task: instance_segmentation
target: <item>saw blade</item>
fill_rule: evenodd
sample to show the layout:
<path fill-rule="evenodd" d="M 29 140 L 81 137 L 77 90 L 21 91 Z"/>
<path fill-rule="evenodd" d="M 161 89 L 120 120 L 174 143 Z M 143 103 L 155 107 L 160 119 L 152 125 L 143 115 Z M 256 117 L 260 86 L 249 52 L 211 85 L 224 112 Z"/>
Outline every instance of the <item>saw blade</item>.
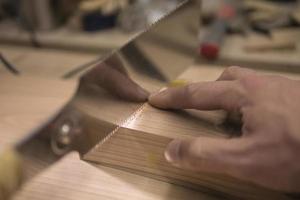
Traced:
<path fill-rule="evenodd" d="M 135 111 L 130 114 L 124 119 L 118 119 L 119 123 L 115 126 L 111 126 L 104 131 L 102 125 L 109 126 L 96 117 L 92 117 L 84 111 L 82 107 L 78 106 L 78 102 L 82 97 L 95 96 L 100 99 L 104 98 L 108 105 L 99 105 L 94 107 L 108 107 L 111 101 L 120 101 L 120 98 L 127 101 L 141 102 L 147 100 L 147 92 L 131 79 L 130 74 L 126 71 L 134 71 L 141 79 L 148 78 L 155 80 L 161 83 L 166 83 L 174 78 L 192 64 L 196 52 L 198 24 L 199 20 L 199 8 L 195 6 L 195 1 L 184 1 L 177 6 L 174 10 L 167 14 L 146 30 L 140 33 L 134 38 L 118 50 L 116 50 L 103 59 L 97 59 L 94 63 L 93 68 L 89 70 L 81 76 L 78 91 L 66 106 L 56 115 L 15 147 L 25 162 L 26 172 L 28 178 L 30 178 L 49 166 L 71 151 L 77 151 L 82 156 L 96 146 L 105 143 L 117 130 L 131 119 L 137 113 L 143 112 L 144 104 L 137 104 Z M 86 93 L 91 88 L 97 88 L 106 91 L 101 93 L 94 89 L 92 93 Z M 31 163 L 41 163 L 37 165 L 35 164 L 34 170 L 30 168 Z M 117 96 L 116 100 L 111 96 Z"/>

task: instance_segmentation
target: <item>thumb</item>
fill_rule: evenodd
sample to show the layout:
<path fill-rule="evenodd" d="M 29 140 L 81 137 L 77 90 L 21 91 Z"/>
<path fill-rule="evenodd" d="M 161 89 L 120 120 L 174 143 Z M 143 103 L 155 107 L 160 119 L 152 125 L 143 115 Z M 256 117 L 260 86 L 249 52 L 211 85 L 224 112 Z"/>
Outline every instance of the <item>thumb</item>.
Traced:
<path fill-rule="evenodd" d="M 165 152 L 165 156 L 166 160 L 177 167 L 199 171 L 215 173 L 225 173 L 234 176 L 239 176 L 236 174 L 240 174 L 240 170 L 243 170 L 243 166 L 240 162 L 243 155 L 243 148 L 247 145 L 243 145 L 244 142 L 243 139 L 236 139 L 238 138 L 230 139 L 204 138 L 199 138 L 192 140 L 173 140 L 168 146 Z"/>

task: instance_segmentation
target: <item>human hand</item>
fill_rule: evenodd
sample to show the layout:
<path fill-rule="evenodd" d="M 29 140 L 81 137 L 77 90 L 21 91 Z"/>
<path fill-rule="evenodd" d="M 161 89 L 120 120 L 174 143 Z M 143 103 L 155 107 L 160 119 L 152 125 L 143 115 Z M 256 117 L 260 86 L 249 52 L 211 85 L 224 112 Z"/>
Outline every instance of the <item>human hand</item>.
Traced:
<path fill-rule="evenodd" d="M 150 96 L 149 101 L 154 106 L 165 109 L 189 109 L 210 110 L 223 109 L 229 112 L 239 112 L 242 116 L 242 136 L 237 138 L 223 139 L 200 137 L 194 140 L 174 140 L 168 146 L 165 152 L 166 160 L 178 167 L 204 172 L 223 173 L 273 189 L 289 192 L 300 192 L 300 164 L 299 160 L 300 150 L 300 81 L 292 80 L 283 77 L 260 75 L 251 70 L 237 67 L 230 67 L 224 71 L 217 81 L 213 82 L 202 82 L 190 84 L 186 86 L 175 88 L 170 88 Z"/>
<path fill-rule="evenodd" d="M 97 87 L 100 87 L 104 89 L 108 92 L 124 100 L 136 102 L 145 102 L 148 98 L 149 94 L 146 90 L 141 87 L 130 78 L 121 60 L 117 56 L 113 56 L 104 62 L 99 64 L 83 76 L 81 79 L 81 81 L 86 83 L 81 85 L 93 85 Z"/>

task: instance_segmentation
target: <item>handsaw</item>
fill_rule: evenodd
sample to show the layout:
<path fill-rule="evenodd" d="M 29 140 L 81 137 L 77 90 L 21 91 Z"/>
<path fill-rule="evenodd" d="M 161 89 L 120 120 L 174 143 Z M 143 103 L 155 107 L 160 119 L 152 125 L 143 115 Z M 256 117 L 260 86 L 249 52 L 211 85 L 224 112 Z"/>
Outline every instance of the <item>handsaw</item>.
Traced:
<path fill-rule="evenodd" d="M 97 63 L 80 77 L 79 86 L 75 94 L 66 105 L 47 121 L 21 141 L 0 156 L 0 170 L 4 171 L 8 168 L 13 166 L 13 171 L 14 175 L 6 177 L 15 177 L 14 181 L 7 184 L 8 180 L 0 179 L 0 200 L 8 199 L 20 185 L 22 185 L 69 153 L 74 151 L 78 152 L 81 157 L 87 152 L 95 146 L 106 141 L 113 130 L 105 131 L 97 130 L 92 132 L 90 126 L 99 127 L 99 121 L 90 116 L 77 106 L 78 99 L 85 94 L 87 90 L 92 89 L 99 99 L 105 90 L 105 95 L 110 95 L 117 101 L 143 102 L 147 100 L 149 93 L 129 77 L 127 70 L 132 71 L 141 79 L 145 78 L 152 79 L 162 84 L 166 84 L 193 63 L 196 45 L 199 15 L 198 5 L 197 1 L 187 0 L 181 3 L 175 8 L 146 30 L 138 34 L 130 41 L 119 49 L 113 52 Z M 102 90 L 99 94 L 98 90 Z"/>

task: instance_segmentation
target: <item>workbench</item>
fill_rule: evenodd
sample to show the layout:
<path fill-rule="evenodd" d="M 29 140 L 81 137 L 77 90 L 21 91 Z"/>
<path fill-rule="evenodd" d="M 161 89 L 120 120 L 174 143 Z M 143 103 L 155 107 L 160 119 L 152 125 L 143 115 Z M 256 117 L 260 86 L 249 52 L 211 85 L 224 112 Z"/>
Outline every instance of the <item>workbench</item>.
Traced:
<path fill-rule="evenodd" d="M 0 70 L 2 83 L 0 89 L 0 149 L 11 145 L 26 135 L 28 131 L 36 126 L 67 100 L 71 95 L 76 86 L 76 79 L 66 80 L 59 79 L 65 72 L 98 56 L 97 54 L 72 53 L 56 50 L 43 50 L 23 47 L 5 46 L 1 45 L 0 49 L 3 53 L 23 74 L 19 77 L 15 77 L 1 66 Z M 36 199 L 68 199 L 72 200 L 81 199 L 133 199 L 140 200 L 177 199 L 215 199 L 213 196 L 185 188 L 138 175 L 107 167 L 101 166 L 94 167 L 93 164 L 80 160 L 78 155 L 75 153 L 68 156 L 35 178 L 18 193 L 15 198 L 20 200 L 29 199 L 33 200 Z M 21 92 L 28 87 L 32 88 L 31 92 L 26 94 Z M 43 84 L 37 87 L 38 82 Z"/>
<path fill-rule="evenodd" d="M 60 79 L 64 74 L 84 63 L 99 56 L 97 53 L 72 53 L 61 50 L 35 49 L 33 48 L 2 45 L 0 47 L 2 53 L 23 73 L 19 78 L 7 72 L 3 67 L 0 68 L 1 78 L 4 84 L 0 88 L 0 146 L 0 150 L 14 143 L 19 139 L 23 137 L 32 129 L 42 121 L 46 120 L 46 117 L 62 106 L 73 93 L 72 92 L 76 87 L 76 78 L 65 80 Z M 80 160 L 76 153 L 69 155 L 59 162 L 36 177 L 29 183 L 24 186 L 14 199 L 68 199 L 72 200 L 81 199 L 143 199 L 147 200 L 168 199 L 219 199 L 215 195 L 209 194 L 179 186 L 121 170 L 94 164 Z M 212 77 L 221 72 L 225 67 L 202 66 L 202 71 L 206 73 L 202 76 Z M 31 88 L 29 93 L 21 93 L 26 88 Z M 286 73 L 290 76 L 296 78 L 299 76 Z M 278 74 L 285 74 L 281 72 L 275 72 Z"/>
<path fill-rule="evenodd" d="M 283 51 L 279 50 L 263 52 L 265 51 L 248 52 L 244 50 L 244 46 L 251 44 L 263 44 L 270 41 L 269 36 L 255 33 L 239 34 L 227 35 L 221 49 L 220 56 L 217 61 L 212 61 L 203 59 L 199 59 L 201 63 L 226 66 L 231 65 L 236 65 L 254 68 L 267 68 L 271 70 L 285 71 L 290 72 L 300 72 L 300 40 L 298 39 L 300 36 L 300 29 L 297 28 L 293 30 L 286 29 L 275 31 L 279 33 L 274 34 L 275 40 L 290 40 L 290 42 L 295 43 L 296 51 Z M 130 39 L 134 37 L 136 33 L 125 33 L 118 29 L 114 29 L 97 32 L 83 32 L 71 30 L 66 27 L 60 29 L 48 32 L 37 32 L 35 36 L 36 41 L 43 47 L 47 48 L 64 49 L 75 51 L 87 51 L 91 53 L 104 54 L 123 45 Z M 30 46 L 32 45 L 30 33 L 20 29 L 15 23 L 9 21 L 6 23 L 0 23 L 0 42 L 11 44 L 20 44 Z M 205 28 L 203 28 L 199 34 L 205 34 Z"/>

